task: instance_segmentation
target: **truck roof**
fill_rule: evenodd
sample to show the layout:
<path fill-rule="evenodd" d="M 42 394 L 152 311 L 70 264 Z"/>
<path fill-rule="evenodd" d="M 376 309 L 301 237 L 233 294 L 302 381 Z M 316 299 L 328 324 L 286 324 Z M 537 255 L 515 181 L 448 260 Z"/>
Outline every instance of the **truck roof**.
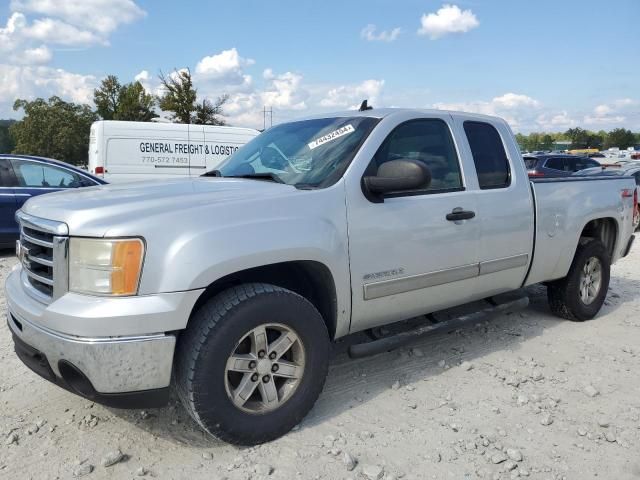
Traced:
<path fill-rule="evenodd" d="M 395 115 L 410 113 L 426 115 L 441 114 L 446 113 L 454 115 L 460 115 L 471 118 L 495 121 L 505 121 L 499 117 L 482 114 L 451 110 L 429 109 L 407 108 L 376 108 L 364 111 L 352 110 L 325 113 L 307 116 L 292 120 L 293 121 L 316 119 L 320 118 L 341 117 L 362 117 L 383 118 Z"/>

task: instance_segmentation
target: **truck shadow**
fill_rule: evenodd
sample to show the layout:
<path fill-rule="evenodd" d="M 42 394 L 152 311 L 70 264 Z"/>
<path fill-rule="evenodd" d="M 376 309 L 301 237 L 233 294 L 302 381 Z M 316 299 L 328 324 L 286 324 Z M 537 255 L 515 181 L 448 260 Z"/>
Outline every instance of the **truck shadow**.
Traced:
<path fill-rule="evenodd" d="M 546 287 L 538 285 L 525 289 L 531 301 L 524 311 L 503 314 L 450 330 L 441 331 L 418 339 L 409 346 L 374 356 L 355 360 L 350 359 L 347 352 L 350 345 L 366 341 L 367 337 L 363 334 L 350 335 L 336 343 L 325 387 L 317 403 L 297 429 L 304 430 L 324 423 L 348 411 L 368 402 L 387 390 L 397 381 L 402 385 L 430 379 L 444 372 L 445 368 L 454 367 L 465 361 L 471 362 L 494 352 L 518 349 L 521 344 L 566 321 L 553 316 L 549 310 L 546 298 Z M 142 412 L 109 409 L 113 414 L 154 435 L 174 443 L 202 449 L 235 448 L 208 437 L 188 415 L 174 395 L 168 407 Z M 613 312 L 628 302 L 640 297 L 640 281 L 614 276 L 606 303 L 599 317 Z M 295 444 L 295 435 L 290 435 L 275 441 Z M 365 421 L 361 428 L 366 431 L 367 425 Z"/>

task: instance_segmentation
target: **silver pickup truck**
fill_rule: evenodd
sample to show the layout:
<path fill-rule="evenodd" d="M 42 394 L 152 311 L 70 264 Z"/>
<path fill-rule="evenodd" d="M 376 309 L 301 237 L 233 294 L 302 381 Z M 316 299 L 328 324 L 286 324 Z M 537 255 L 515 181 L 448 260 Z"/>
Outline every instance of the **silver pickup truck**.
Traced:
<path fill-rule="evenodd" d="M 596 316 L 607 294 L 611 266 L 631 249 L 635 183 L 627 177 L 553 179 L 530 182 L 510 127 L 500 118 L 446 111 L 382 109 L 319 116 L 272 127 L 232 155 L 216 170 L 197 178 L 133 184 L 106 185 L 30 199 L 18 214 L 22 235 L 16 249 L 20 262 L 5 281 L 9 323 L 18 356 L 36 373 L 77 394 L 107 405 L 129 408 L 161 406 L 167 401 L 171 384 L 193 418 L 210 434 L 236 444 L 256 444 L 281 436 L 303 419 L 321 392 L 329 364 L 331 342 L 343 336 L 545 281 L 551 311 L 564 318 L 580 321 Z"/>

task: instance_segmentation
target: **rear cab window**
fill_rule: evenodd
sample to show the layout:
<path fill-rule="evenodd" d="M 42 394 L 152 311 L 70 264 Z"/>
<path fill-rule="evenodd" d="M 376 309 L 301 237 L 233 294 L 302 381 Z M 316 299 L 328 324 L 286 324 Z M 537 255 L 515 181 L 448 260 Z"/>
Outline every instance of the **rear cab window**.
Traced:
<path fill-rule="evenodd" d="M 501 138 L 494 126 L 488 123 L 479 121 L 465 121 L 463 125 L 471 151 L 477 173 L 480 190 L 505 188 L 509 186 L 511 182 L 511 173 L 508 158 Z"/>

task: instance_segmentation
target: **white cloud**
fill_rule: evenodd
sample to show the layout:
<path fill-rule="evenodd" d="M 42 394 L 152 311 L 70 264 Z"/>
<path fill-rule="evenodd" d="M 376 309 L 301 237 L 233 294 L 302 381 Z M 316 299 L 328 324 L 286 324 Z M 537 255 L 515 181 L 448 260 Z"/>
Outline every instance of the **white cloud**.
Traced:
<path fill-rule="evenodd" d="M 8 19 L 5 27 L 0 27 L 0 51 L 10 52 L 16 48 L 20 41 L 18 35 L 21 30 L 23 30 L 26 24 L 26 17 L 22 14 L 18 12 L 14 12 Z"/>
<path fill-rule="evenodd" d="M 6 53 L 6 59 L 13 64 L 25 65 L 32 64 L 46 64 L 52 60 L 52 47 L 59 46 L 86 47 L 109 44 L 109 36 L 119 25 L 132 22 L 147 14 L 132 0 L 12 0 L 10 4 L 11 13 L 4 27 L 0 27 L 0 52 Z"/>
<path fill-rule="evenodd" d="M 305 102 L 307 95 L 305 91 L 301 89 L 302 75 L 290 72 L 279 75 L 271 74 L 269 83 L 261 94 L 261 98 L 263 103 L 271 107 L 292 110 L 302 110 L 308 107 Z"/>
<path fill-rule="evenodd" d="M 79 103 L 91 103 L 93 95 L 93 91 L 97 82 L 95 77 L 91 75 L 82 75 L 58 69 L 42 66 L 20 66 L 0 64 L 0 104 L 12 105 L 16 98 L 32 99 L 39 96 L 46 98 L 53 95 L 57 95 L 64 99 Z"/>
<path fill-rule="evenodd" d="M 148 82 L 151 78 L 149 73 L 147 70 L 143 70 L 136 75 L 135 74 L 134 81 L 144 82 Z"/>
<path fill-rule="evenodd" d="M 52 54 L 48 47 L 42 45 L 39 47 L 24 50 L 23 54 L 16 59 L 17 63 L 30 64 L 44 64 L 49 62 L 52 58 Z"/>
<path fill-rule="evenodd" d="M 243 68 L 254 64 L 254 60 L 241 57 L 236 48 L 232 48 L 211 56 L 206 56 L 197 63 L 195 71 L 201 78 L 235 85 L 242 84 L 251 84 L 251 77 L 243 72 Z"/>
<path fill-rule="evenodd" d="M 531 107 L 536 108 L 540 106 L 540 102 L 528 96 L 520 94 L 511 93 L 507 93 L 501 96 L 496 97 L 491 101 L 497 108 L 512 109 L 523 107 Z"/>
<path fill-rule="evenodd" d="M 535 121 L 535 125 L 540 129 L 544 131 L 559 131 L 574 127 L 579 123 L 565 110 L 553 113 L 545 113 L 538 115 Z"/>
<path fill-rule="evenodd" d="M 152 85 L 152 78 L 147 70 L 141 70 L 138 74 L 134 76 L 134 81 L 140 82 L 143 87 L 148 94 L 152 94 L 154 88 Z"/>
<path fill-rule="evenodd" d="M 356 85 L 345 85 L 332 88 L 327 92 L 325 97 L 319 102 L 320 106 L 327 107 L 350 108 L 356 108 L 364 99 L 368 100 L 369 104 L 375 106 L 379 100 L 384 84 L 384 80 L 368 79 Z"/>
<path fill-rule="evenodd" d="M 35 20 L 32 25 L 24 27 L 22 34 L 25 38 L 47 43 L 68 46 L 87 46 L 97 44 L 107 45 L 108 41 L 90 30 L 84 30 L 60 20 L 49 18 Z"/>
<path fill-rule="evenodd" d="M 67 0 L 63 1 L 57 0 L 11 0 L 11 11 L 28 12 L 61 19 L 67 23 L 94 31 L 104 35 L 111 33 L 120 25 L 130 23 L 145 16 L 146 12 L 139 7 L 133 0 Z"/>
<path fill-rule="evenodd" d="M 628 124 L 637 125 L 640 118 L 640 101 L 627 98 L 613 100 L 609 103 L 597 105 L 592 112 L 585 115 L 583 119 L 583 123 L 591 128 L 606 129 L 618 127 L 624 127 Z"/>
<path fill-rule="evenodd" d="M 389 31 L 384 30 L 377 33 L 377 26 L 373 24 L 369 24 L 361 30 L 361 37 L 369 41 L 375 41 L 392 42 L 397 39 L 401 32 L 401 28 L 397 27 Z"/>
<path fill-rule="evenodd" d="M 479 22 L 474 13 L 470 10 L 461 10 L 458 6 L 454 5 L 445 4 L 435 13 L 423 14 L 421 18 L 421 28 L 416 32 L 420 35 L 429 36 L 432 40 L 437 39 L 449 34 L 456 33 L 464 33 L 479 26 Z"/>
<path fill-rule="evenodd" d="M 440 102 L 433 105 L 434 108 L 445 110 L 453 110 L 492 115 L 500 115 L 504 116 L 505 112 L 517 110 L 528 110 L 535 109 L 540 107 L 540 102 L 526 95 L 513 93 L 508 93 L 494 98 L 489 101 L 477 101 L 452 103 Z"/>
<path fill-rule="evenodd" d="M 441 102 L 433 104 L 432 107 L 437 109 L 459 111 L 498 116 L 504 119 L 514 128 L 521 128 L 533 124 L 536 116 L 540 114 L 539 110 L 542 105 L 538 100 L 526 95 L 509 92 L 486 101 L 451 102 L 453 103 Z"/>

